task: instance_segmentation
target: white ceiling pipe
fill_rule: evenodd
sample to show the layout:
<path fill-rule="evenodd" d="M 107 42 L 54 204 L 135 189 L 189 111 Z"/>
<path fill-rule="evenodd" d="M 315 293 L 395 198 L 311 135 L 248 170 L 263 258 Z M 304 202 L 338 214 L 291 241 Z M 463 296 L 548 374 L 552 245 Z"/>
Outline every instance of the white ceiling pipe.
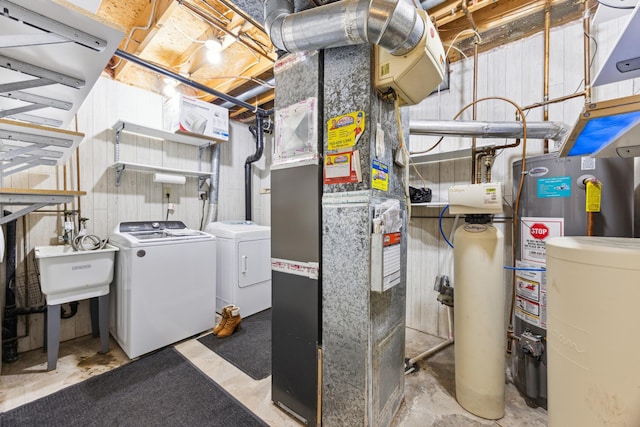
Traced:
<path fill-rule="evenodd" d="M 494 122 L 472 121 L 463 121 L 453 120 L 449 121 L 437 120 L 410 121 L 410 135 L 417 135 L 448 136 L 465 137 L 488 138 L 523 138 L 523 126 L 522 122 Z M 527 122 L 527 139 L 547 139 L 557 141 L 562 141 L 569 133 L 571 129 L 565 124 L 561 122 Z"/>
<path fill-rule="evenodd" d="M 343 0 L 293 14 L 294 6 L 292 0 L 266 0 L 264 4 L 265 16 L 265 27 L 274 45 L 279 49 L 291 52 L 322 49 L 334 47 L 368 43 L 379 45 L 394 55 L 404 55 L 413 49 L 419 42 L 425 30 L 425 24 L 418 14 L 417 9 L 410 0 Z"/>

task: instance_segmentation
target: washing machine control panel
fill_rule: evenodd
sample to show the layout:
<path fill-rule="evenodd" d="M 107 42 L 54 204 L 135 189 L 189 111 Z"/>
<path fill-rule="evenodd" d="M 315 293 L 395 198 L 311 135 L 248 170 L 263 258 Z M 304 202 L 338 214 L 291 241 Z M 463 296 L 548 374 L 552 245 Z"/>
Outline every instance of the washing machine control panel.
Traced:
<path fill-rule="evenodd" d="M 119 232 L 124 233 L 129 233 L 145 231 L 172 230 L 183 230 L 188 228 L 183 222 L 179 221 L 133 221 L 131 222 L 121 222 L 119 226 Z"/>

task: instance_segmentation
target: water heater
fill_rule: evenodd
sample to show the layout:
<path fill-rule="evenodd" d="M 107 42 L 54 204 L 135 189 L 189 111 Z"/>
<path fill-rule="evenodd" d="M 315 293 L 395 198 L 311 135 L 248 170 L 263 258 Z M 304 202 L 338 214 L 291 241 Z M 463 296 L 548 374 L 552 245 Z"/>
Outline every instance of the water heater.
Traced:
<path fill-rule="evenodd" d="M 632 159 L 617 158 L 567 157 L 560 158 L 557 153 L 527 158 L 523 187 L 518 210 L 516 257 L 518 265 L 525 268 L 539 269 L 546 266 L 546 240 L 556 236 L 587 236 L 588 216 L 585 210 L 586 202 L 584 180 L 594 176 L 602 183 L 601 203 L 600 212 L 591 214 L 591 227 L 595 236 L 633 237 L 633 218 L 634 172 Z M 547 357 L 550 345 L 547 341 L 547 287 L 545 272 L 523 270 L 517 273 L 515 304 L 514 333 L 518 339 L 515 343 L 511 368 L 514 383 L 530 405 L 547 407 Z M 520 177 L 522 173 L 522 161 L 516 161 L 513 165 L 513 177 Z M 517 195 L 519 180 L 514 178 L 513 195 Z"/>

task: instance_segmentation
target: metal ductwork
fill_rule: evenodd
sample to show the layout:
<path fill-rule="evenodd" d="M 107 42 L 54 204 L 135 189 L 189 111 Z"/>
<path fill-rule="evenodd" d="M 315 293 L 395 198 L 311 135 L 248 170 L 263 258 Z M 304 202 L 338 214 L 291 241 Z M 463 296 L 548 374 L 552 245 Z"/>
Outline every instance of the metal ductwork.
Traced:
<path fill-rule="evenodd" d="M 507 138 L 511 139 L 523 137 L 524 131 L 522 122 L 495 122 L 473 121 L 463 121 L 453 120 L 449 121 L 433 120 L 410 121 L 410 135 L 417 135 L 448 136 L 465 137 L 488 138 Z M 565 124 L 560 122 L 527 122 L 527 138 L 532 139 L 547 139 L 557 141 L 563 141 L 569 133 L 571 129 Z"/>
<path fill-rule="evenodd" d="M 220 166 L 220 150 L 221 152 L 220 144 L 215 144 L 212 146 L 211 161 L 211 173 L 209 187 L 209 203 L 207 220 L 202 223 L 203 229 L 210 223 L 217 221 L 218 213 L 218 201 Z"/>
<path fill-rule="evenodd" d="M 272 78 L 264 82 L 264 84 L 256 86 L 253 88 L 235 97 L 237 100 L 244 101 L 248 100 L 248 99 L 262 94 L 269 90 L 273 89 L 273 85 L 275 85 L 275 78 Z M 225 108 L 230 108 L 236 104 L 230 102 L 225 102 L 219 106 Z"/>
<path fill-rule="evenodd" d="M 411 0 L 343 0 L 295 13 L 293 0 L 265 0 L 265 27 L 274 45 L 279 49 L 290 52 L 294 52 L 368 43 L 379 45 L 393 55 L 404 55 L 412 50 L 418 44 L 425 30 L 425 23 Z"/>

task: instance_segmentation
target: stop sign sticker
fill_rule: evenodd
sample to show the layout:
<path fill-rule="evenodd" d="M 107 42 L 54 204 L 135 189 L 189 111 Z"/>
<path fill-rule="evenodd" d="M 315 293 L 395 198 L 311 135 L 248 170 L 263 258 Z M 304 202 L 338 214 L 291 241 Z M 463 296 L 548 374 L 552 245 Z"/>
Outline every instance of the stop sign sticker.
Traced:
<path fill-rule="evenodd" d="M 545 224 L 539 223 L 534 223 L 530 228 L 530 235 L 535 239 L 540 240 L 544 240 L 549 234 L 549 229 Z"/>

